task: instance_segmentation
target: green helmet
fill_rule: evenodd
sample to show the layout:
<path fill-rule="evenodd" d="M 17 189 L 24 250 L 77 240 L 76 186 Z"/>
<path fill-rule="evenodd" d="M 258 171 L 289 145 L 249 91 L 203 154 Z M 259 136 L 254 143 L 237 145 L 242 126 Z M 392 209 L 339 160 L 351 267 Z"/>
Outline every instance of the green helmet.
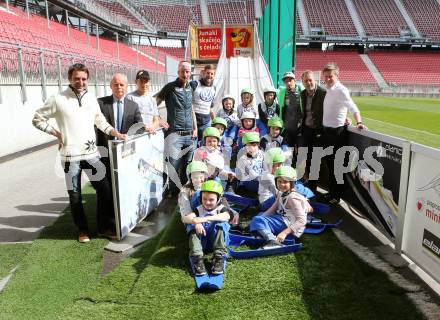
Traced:
<path fill-rule="evenodd" d="M 207 127 L 203 132 L 203 138 L 205 139 L 207 137 L 214 137 L 218 139 L 219 141 L 221 138 L 221 137 L 220 133 L 218 129 L 213 127 Z"/>
<path fill-rule="evenodd" d="M 201 187 L 201 192 L 207 192 L 216 193 L 220 199 L 221 196 L 222 198 L 223 192 L 223 188 L 221 184 L 216 181 L 212 180 L 208 180 L 203 183 Z"/>
<path fill-rule="evenodd" d="M 217 124 L 221 124 L 222 125 L 226 128 L 227 128 L 227 124 L 226 120 L 220 117 L 216 117 L 212 120 L 212 124 L 211 125 L 213 126 Z"/>
<path fill-rule="evenodd" d="M 266 163 L 270 164 L 279 163 L 284 163 L 286 159 L 284 153 L 281 148 L 271 148 L 266 152 L 265 159 Z"/>
<path fill-rule="evenodd" d="M 200 161 L 193 161 L 188 164 L 186 171 L 188 179 L 189 179 L 191 174 L 195 172 L 202 172 L 208 174 L 208 170 L 207 166 L 204 162 Z"/>
<path fill-rule="evenodd" d="M 296 180 L 297 176 L 296 170 L 293 168 L 289 166 L 281 166 L 276 170 L 274 175 L 275 177 L 276 178 L 281 177 L 285 179 L 285 180 L 294 181 Z"/>
<path fill-rule="evenodd" d="M 250 143 L 259 143 L 260 141 L 259 133 L 257 132 L 246 132 L 243 136 L 242 141 L 243 145 L 246 145 Z"/>
<path fill-rule="evenodd" d="M 241 91 L 240 95 L 245 94 L 243 93 L 248 93 L 252 95 L 254 94 L 252 90 L 250 88 L 246 87 L 247 88 L 243 88 Z"/>
<path fill-rule="evenodd" d="M 274 127 L 283 128 L 283 123 L 282 119 L 277 116 L 274 116 L 268 120 L 268 127 Z"/>

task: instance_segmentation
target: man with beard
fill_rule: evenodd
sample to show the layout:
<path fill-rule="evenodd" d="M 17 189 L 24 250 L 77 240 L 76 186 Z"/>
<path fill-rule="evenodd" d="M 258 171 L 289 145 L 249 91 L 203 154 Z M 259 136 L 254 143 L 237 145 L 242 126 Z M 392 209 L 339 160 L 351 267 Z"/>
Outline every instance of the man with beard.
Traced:
<path fill-rule="evenodd" d="M 206 65 L 203 70 L 201 74 L 201 79 L 196 81 L 191 81 L 191 85 L 194 89 L 193 96 L 193 106 L 196 117 L 197 122 L 198 134 L 198 140 L 201 141 L 204 129 L 211 126 L 211 119 L 215 117 L 215 116 L 212 110 L 214 98 L 216 93 L 216 89 L 213 83 L 214 78 L 215 74 L 215 68 L 211 65 Z"/>

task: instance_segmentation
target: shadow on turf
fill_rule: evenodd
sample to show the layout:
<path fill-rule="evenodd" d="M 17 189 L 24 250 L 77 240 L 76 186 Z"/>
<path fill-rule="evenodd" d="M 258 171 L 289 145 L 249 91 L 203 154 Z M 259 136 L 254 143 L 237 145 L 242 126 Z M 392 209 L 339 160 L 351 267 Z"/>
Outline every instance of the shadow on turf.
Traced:
<path fill-rule="evenodd" d="M 69 206 L 68 206 L 59 217 L 52 225 L 45 227 L 39 236 L 39 239 L 71 240 L 77 241 L 78 234 L 74 223 L 72 217 Z M 83 192 L 82 196 L 84 208 L 87 219 L 90 232 L 92 237 L 96 235 L 96 195 L 93 193 L 87 193 Z"/>

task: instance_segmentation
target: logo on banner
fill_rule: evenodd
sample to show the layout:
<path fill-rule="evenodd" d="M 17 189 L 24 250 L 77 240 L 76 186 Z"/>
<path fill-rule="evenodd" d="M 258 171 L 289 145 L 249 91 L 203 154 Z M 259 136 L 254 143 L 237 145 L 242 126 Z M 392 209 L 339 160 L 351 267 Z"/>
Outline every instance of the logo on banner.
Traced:
<path fill-rule="evenodd" d="M 416 206 L 418 211 L 421 212 L 423 212 L 423 209 L 425 205 L 425 199 L 423 198 L 417 198 Z"/>
<path fill-rule="evenodd" d="M 440 174 L 439 174 L 435 177 L 425 185 L 421 187 L 418 188 L 417 191 L 426 191 L 431 190 L 435 191 L 440 197 Z"/>
<path fill-rule="evenodd" d="M 425 229 L 424 229 L 422 245 L 424 249 L 425 249 L 431 254 L 438 259 L 440 259 L 440 238 L 439 238 L 429 231 Z"/>

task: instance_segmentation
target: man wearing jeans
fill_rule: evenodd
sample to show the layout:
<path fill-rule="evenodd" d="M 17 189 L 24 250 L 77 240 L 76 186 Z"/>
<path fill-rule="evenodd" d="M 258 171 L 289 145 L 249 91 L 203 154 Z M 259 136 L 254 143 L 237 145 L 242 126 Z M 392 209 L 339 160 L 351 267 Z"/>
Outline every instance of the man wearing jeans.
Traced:
<path fill-rule="evenodd" d="M 33 120 L 33 125 L 40 130 L 57 137 L 59 150 L 65 174 L 66 183 L 73 220 L 79 231 L 79 242 L 84 243 L 90 241 L 88 225 L 82 202 L 81 187 L 81 174 L 84 169 L 96 192 L 103 200 L 97 208 L 97 218 L 98 232 L 108 228 L 107 224 L 110 220 L 113 210 L 110 185 L 105 176 L 105 167 L 100 160 L 96 142 L 94 127 L 95 125 L 102 131 L 119 139 L 127 140 L 127 136 L 118 132 L 107 122 L 101 112 L 95 96 L 87 91 L 87 82 L 89 75 L 89 71 L 85 65 L 77 63 L 71 66 L 68 71 L 68 79 L 70 83 L 67 89 L 51 97 L 45 102 L 44 106 L 36 111 Z M 55 118 L 59 131 L 48 123 L 49 118 Z"/>
<path fill-rule="evenodd" d="M 190 85 L 191 67 L 189 62 L 181 61 L 178 67 L 178 79 L 165 85 L 157 95 L 157 104 L 159 105 L 164 100 L 167 112 L 167 120 L 169 127 L 166 134 L 165 145 L 165 154 L 167 158 L 166 165 L 170 182 L 168 193 L 169 197 L 177 196 L 179 189 L 187 181 L 186 172 L 186 168 L 191 159 L 194 146 L 194 141 L 197 137 L 197 126 L 195 114 L 192 105 L 192 101 L 194 88 Z"/>

